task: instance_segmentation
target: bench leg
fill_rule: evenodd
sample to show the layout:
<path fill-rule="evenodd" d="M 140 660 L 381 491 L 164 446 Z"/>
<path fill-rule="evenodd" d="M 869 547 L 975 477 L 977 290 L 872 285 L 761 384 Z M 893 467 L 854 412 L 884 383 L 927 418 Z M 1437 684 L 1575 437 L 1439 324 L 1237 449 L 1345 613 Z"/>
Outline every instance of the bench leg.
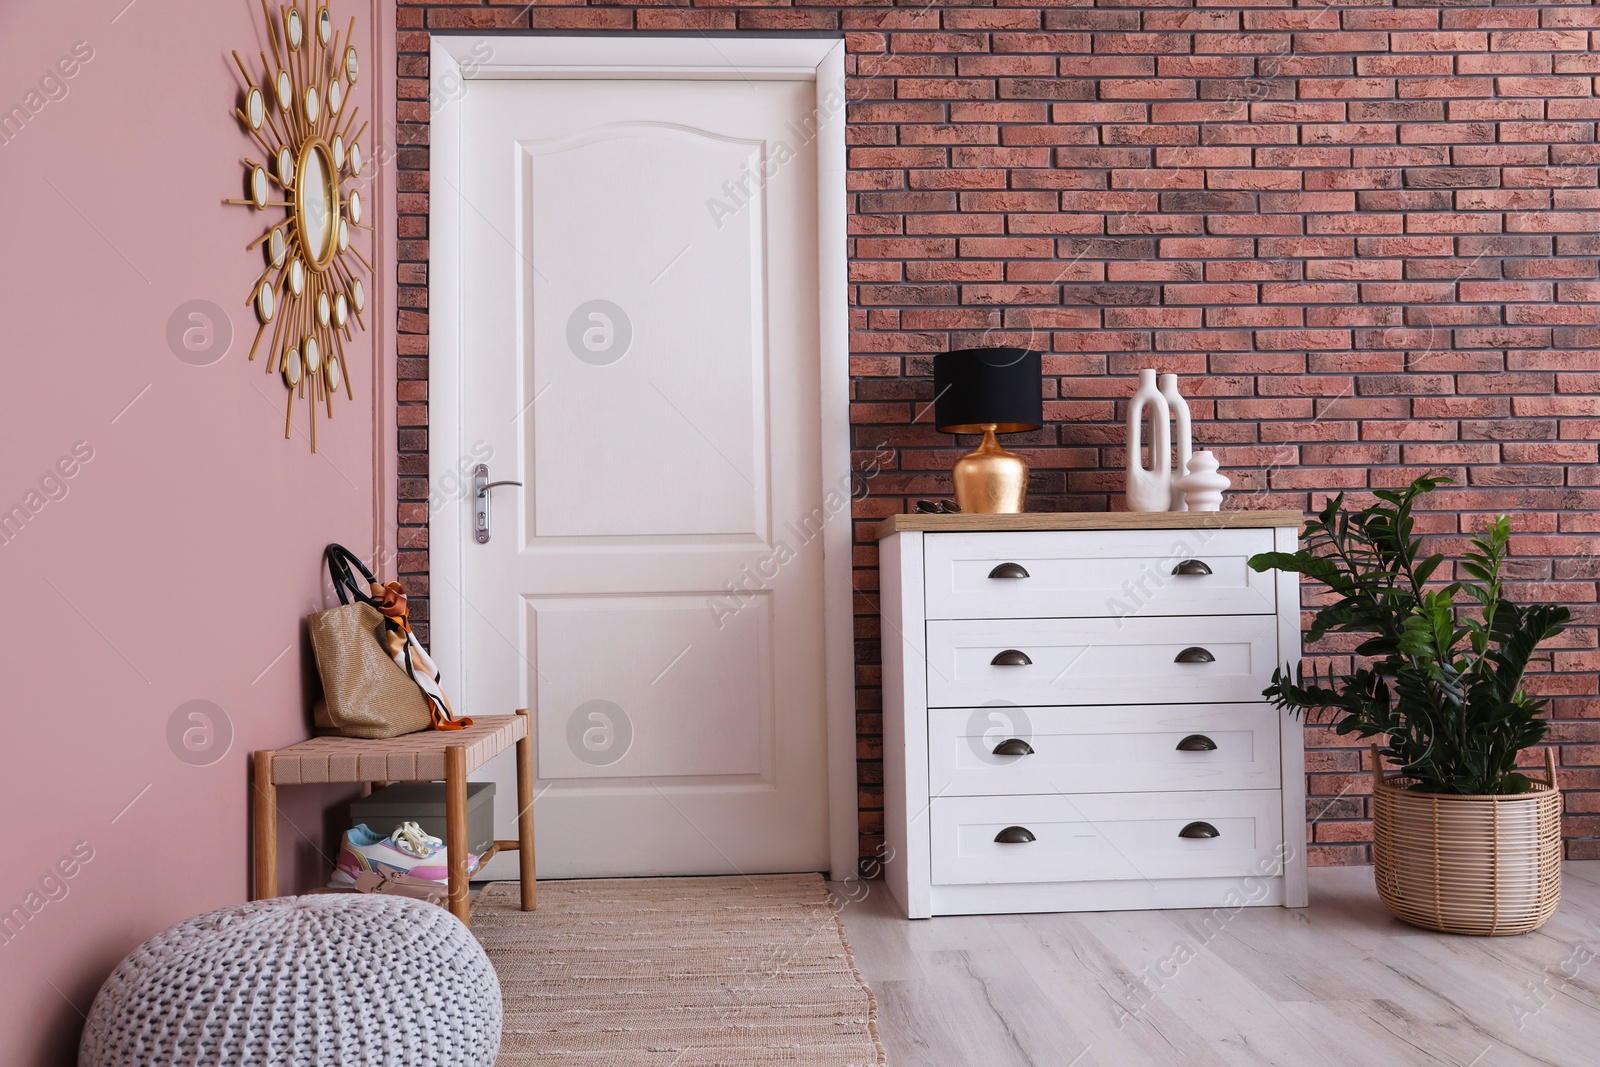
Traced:
<path fill-rule="evenodd" d="M 253 754 L 252 832 L 254 856 L 252 900 L 261 900 L 277 896 L 277 826 L 276 787 L 272 780 L 272 764 L 274 753 L 268 749 Z"/>
<path fill-rule="evenodd" d="M 533 722 L 529 709 L 518 709 L 517 713 L 526 719 L 526 732 L 524 737 L 516 742 L 518 823 L 521 911 L 531 911 L 536 909 L 535 831 L 532 753 Z"/>
<path fill-rule="evenodd" d="M 446 794 L 446 843 L 448 850 L 448 902 L 450 911 L 465 924 L 470 925 L 470 898 L 467 863 L 469 840 L 467 824 L 467 794 L 466 749 L 458 744 L 445 748 Z"/>

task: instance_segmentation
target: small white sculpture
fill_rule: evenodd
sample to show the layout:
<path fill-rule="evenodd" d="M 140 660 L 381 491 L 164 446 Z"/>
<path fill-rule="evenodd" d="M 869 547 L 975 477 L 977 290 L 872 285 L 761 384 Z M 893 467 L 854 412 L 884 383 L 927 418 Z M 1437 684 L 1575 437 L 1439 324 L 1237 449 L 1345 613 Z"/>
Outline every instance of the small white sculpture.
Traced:
<path fill-rule="evenodd" d="M 1188 510 L 1198 512 L 1219 512 L 1224 491 L 1230 487 L 1232 481 L 1219 473 L 1217 460 L 1209 449 L 1194 452 L 1187 465 L 1188 473 L 1177 480 L 1176 487 L 1184 495 Z"/>
<path fill-rule="evenodd" d="M 1157 386 L 1156 370 L 1143 368 L 1140 372 L 1140 384 L 1128 406 L 1125 497 L 1128 510 L 1132 512 L 1165 512 L 1171 507 L 1173 495 L 1170 432 L 1170 411 L 1166 400 Z M 1148 469 L 1144 468 L 1142 453 L 1142 425 L 1148 408 L 1151 434 Z"/>
<path fill-rule="evenodd" d="M 1166 373 L 1159 376 L 1160 391 L 1168 406 L 1172 419 L 1172 441 L 1175 451 L 1172 467 L 1172 483 L 1169 511 L 1188 511 L 1183 494 L 1176 484 L 1184 475 L 1192 453 L 1191 421 L 1189 408 L 1178 389 L 1176 374 Z"/>

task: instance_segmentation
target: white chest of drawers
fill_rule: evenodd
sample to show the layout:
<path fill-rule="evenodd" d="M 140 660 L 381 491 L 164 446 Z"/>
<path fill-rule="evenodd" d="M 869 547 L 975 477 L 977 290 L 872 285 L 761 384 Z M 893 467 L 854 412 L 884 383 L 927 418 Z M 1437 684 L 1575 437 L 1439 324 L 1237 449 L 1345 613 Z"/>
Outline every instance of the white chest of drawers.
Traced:
<path fill-rule="evenodd" d="M 1298 512 L 1242 512 L 1153 514 L 899 515 L 880 523 L 886 883 L 907 916 L 1159 908 L 1234 908 L 1251 905 L 1306 906 L 1304 757 L 1301 725 L 1260 696 L 1275 667 L 1300 658 L 1299 590 L 1295 575 L 1252 572 L 1244 562 L 1256 552 L 1294 550 L 1300 521 Z"/>

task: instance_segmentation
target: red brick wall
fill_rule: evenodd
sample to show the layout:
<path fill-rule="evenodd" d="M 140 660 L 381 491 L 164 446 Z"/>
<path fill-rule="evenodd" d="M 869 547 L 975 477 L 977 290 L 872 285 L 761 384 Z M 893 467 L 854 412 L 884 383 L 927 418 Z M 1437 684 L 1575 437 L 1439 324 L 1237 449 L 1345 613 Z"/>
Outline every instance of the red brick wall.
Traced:
<path fill-rule="evenodd" d="M 1201 443 L 1215 448 L 1239 491 L 1230 506 L 1316 508 L 1329 492 L 1400 485 L 1429 467 L 1454 477 L 1424 521 L 1449 550 L 1496 512 L 1515 514 L 1516 596 L 1571 604 L 1575 622 L 1530 684 L 1552 701 L 1567 794 L 1568 855 L 1600 858 L 1600 752 L 1596 588 L 1600 542 L 1600 278 L 1600 146 L 1595 145 L 1600 12 L 1586 5 L 1207 7 L 1152 3 L 876 6 L 711 0 L 654 4 L 399 4 L 400 135 L 402 571 L 426 590 L 427 33 L 431 29 L 842 30 L 848 40 L 853 411 L 862 459 L 884 444 L 895 456 L 855 509 L 862 853 L 871 852 L 881 827 L 875 553 L 869 527 L 916 497 L 946 494 L 955 447 L 914 415 L 931 396 L 929 353 L 991 342 L 1045 350 L 1048 427 L 1008 440 L 1034 464 L 1030 508 L 1092 511 L 1119 507 L 1123 403 L 1141 366 L 1179 372 Z M 1307 758 L 1317 863 L 1363 862 L 1368 832 L 1363 755 L 1312 727 Z"/>

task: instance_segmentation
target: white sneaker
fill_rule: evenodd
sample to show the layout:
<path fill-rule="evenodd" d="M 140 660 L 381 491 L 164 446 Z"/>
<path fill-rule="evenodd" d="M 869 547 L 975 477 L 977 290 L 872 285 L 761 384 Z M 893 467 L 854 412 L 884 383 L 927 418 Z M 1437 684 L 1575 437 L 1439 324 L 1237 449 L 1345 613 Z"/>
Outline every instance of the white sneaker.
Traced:
<path fill-rule="evenodd" d="M 365 871 L 380 874 L 400 874 L 442 883 L 448 882 L 448 851 L 443 840 L 425 833 L 415 822 L 405 822 L 386 838 L 379 836 L 363 823 L 344 833 L 338 856 L 337 868 L 330 885 L 346 888 L 354 885 L 356 876 Z M 469 876 L 477 870 L 481 859 L 470 852 L 467 857 L 467 872 Z"/>

